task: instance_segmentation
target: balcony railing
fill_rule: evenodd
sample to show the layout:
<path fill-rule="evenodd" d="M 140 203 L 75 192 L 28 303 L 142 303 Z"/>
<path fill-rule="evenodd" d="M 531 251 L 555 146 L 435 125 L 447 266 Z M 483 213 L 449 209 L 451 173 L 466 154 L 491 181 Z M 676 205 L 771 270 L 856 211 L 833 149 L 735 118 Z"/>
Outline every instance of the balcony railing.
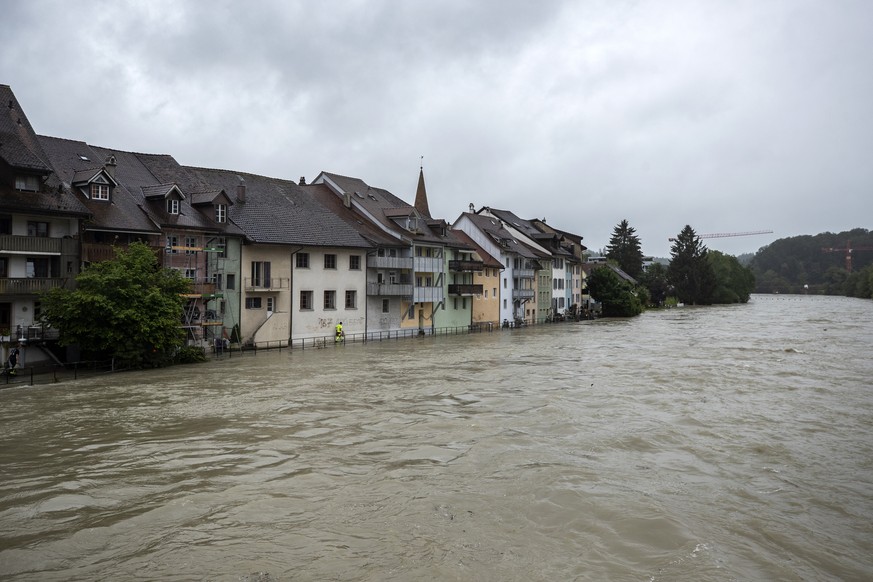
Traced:
<path fill-rule="evenodd" d="M 33 342 L 34 341 L 40 341 L 57 340 L 59 337 L 59 330 L 41 325 L 35 326 L 23 327 L 19 325 L 15 331 L 15 338 L 19 341 L 25 340 Z"/>
<path fill-rule="evenodd" d="M 290 278 L 272 278 L 268 280 L 267 279 L 253 278 L 246 278 L 244 285 L 247 292 L 266 292 L 273 291 L 288 290 L 289 288 Z"/>
<path fill-rule="evenodd" d="M 535 271 L 532 269 L 513 269 L 513 276 L 518 278 L 527 279 L 535 279 Z"/>
<path fill-rule="evenodd" d="M 414 287 L 413 298 L 415 303 L 428 302 L 438 302 L 444 300 L 444 292 L 442 287 Z"/>
<path fill-rule="evenodd" d="M 408 270 L 413 268 L 413 257 L 391 257 L 369 256 L 367 259 L 367 268 Z"/>
<path fill-rule="evenodd" d="M 371 283 L 373 282 L 367 284 L 367 294 L 371 296 L 412 296 L 413 288 L 412 284 Z"/>
<path fill-rule="evenodd" d="M 484 261 L 464 260 L 449 260 L 449 270 L 456 272 L 482 271 L 484 268 Z"/>
<path fill-rule="evenodd" d="M 479 284 L 448 284 L 448 291 L 449 295 L 462 295 L 466 296 L 471 295 L 481 295 L 483 291 L 483 285 Z"/>
<path fill-rule="evenodd" d="M 0 235 L 0 253 L 6 252 L 23 253 L 28 252 L 60 255 L 62 250 L 62 239 L 58 238 L 40 237 L 34 237 L 19 235 Z"/>
<path fill-rule="evenodd" d="M 533 299 L 535 295 L 535 291 L 531 289 L 512 289 L 512 295 L 513 299 Z"/>
<path fill-rule="evenodd" d="M 414 268 L 415 272 L 419 272 L 441 273 L 443 270 L 443 258 L 421 257 L 414 257 Z"/>
<path fill-rule="evenodd" d="M 42 293 L 55 288 L 63 287 L 68 279 L 60 278 L 0 278 L 0 295 L 29 295 Z"/>

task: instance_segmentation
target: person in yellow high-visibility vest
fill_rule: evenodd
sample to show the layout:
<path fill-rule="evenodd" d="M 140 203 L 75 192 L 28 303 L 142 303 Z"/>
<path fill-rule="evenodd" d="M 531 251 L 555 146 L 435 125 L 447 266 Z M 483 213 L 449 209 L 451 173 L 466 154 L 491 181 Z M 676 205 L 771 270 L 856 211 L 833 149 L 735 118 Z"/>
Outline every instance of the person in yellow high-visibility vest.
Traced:
<path fill-rule="evenodd" d="M 335 327 L 335 342 L 343 341 L 344 339 L 344 335 L 343 326 L 342 322 L 339 322 Z"/>

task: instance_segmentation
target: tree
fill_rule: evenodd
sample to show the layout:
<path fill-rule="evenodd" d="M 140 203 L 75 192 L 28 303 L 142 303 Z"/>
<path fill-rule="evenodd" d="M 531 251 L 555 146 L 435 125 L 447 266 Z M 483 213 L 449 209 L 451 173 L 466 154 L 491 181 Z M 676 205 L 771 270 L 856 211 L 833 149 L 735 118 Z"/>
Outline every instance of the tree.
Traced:
<path fill-rule="evenodd" d="M 78 345 L 87 356 L 114 358 L 119 365 L 133 367 L 160 366 L 170 362 L 174 354 L 184 343 L 185 336 L 180 324 L 183 312 L 184 299 L 180 295 L 190 290 L 190 282 L 177 271 L 160 267 L 157 257 L 148 245 L 133 242 L 127 249 L 116 249 L 116 259 L 90 265 L 77 276 L 75 290 L 55 288 L 42 296 L 42 321 L 59 330 L 61 345 Z"/>
<path fill-rule="evenodd" d="M 609 317 L 627 317 L 639 315 L 644 309 L 631 284 L 623 280 L 609 266 L 602 266 L 593 270 L 587 280 L 588 291 L 592 298 L 601 303 L 603 315 Z"/>
<path fill-rule="evenodd" d="M 714 271 L 707 257 L 708 251 L 690 225 L 686 225 L 677 237 L 671 248 L 671 260 L 668 270 L 668 279 L 674 288 L 679 301 L 692 305 L 711 304 L 717 283 Z"/>
<path fill-rule="evenodd" d="M 628 220 L 624 219 L 615 227 L 606 250 L 606 258 L 615 261 L 622 270 L 635 279 L 639 277 L 642 272 L 643 256 L 640 240 L 634 228 L 629 226 Z"/>
<path fill-rule="evenodd" d="M 755 286 L 755 278 L 750 268 L 742 266 L 736 257 L 724 254 L 718 251 L 710 251 L 707 256 L 715 275 L 716 285 L 711 302 L 720 304 L 731 303 L 747 303 Z"/>
<path fill-rule="evenodd" d="M 663 305 L 668 295 L 670 286 L 667 277 L 667 268 L 662 264 L 656 262 L 647 267 L 641 274 L 638 279 L 639 283 L 647 289 L 651 305 L 659 306 Z"/>

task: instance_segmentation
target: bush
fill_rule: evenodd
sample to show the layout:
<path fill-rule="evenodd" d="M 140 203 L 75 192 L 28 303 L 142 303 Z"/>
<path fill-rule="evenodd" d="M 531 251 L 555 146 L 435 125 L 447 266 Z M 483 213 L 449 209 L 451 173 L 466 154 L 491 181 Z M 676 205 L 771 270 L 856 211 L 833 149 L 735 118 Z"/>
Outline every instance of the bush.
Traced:
<path fill-rule="evenodd" d="M 174 363 L 179 364 L 184 364 L 204 362 L 207 361 L 205 350 L 203 348 L 191 346 L 186 346 L 179 349 L 179 350 L 174 358 Z"/>

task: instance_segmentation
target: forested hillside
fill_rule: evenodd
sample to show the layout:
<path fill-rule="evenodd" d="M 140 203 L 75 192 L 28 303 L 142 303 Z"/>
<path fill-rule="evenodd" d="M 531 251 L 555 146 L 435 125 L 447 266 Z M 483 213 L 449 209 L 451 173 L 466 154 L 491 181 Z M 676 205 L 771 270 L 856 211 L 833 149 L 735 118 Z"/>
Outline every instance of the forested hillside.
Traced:
<path fill-rule="evenodd" d="M 870 298 L 873 293 L 873 233 L 866 229 L 859 228 L 837 234 L 828 232 L 815 235 L 805 235 L 776 240 L 756 253 L 750 264 L 756 279 L 756 293 L 807 293 L 845 295 Z M 847 248 L 851 248 L 851 274 L 847 269 Z"/>

